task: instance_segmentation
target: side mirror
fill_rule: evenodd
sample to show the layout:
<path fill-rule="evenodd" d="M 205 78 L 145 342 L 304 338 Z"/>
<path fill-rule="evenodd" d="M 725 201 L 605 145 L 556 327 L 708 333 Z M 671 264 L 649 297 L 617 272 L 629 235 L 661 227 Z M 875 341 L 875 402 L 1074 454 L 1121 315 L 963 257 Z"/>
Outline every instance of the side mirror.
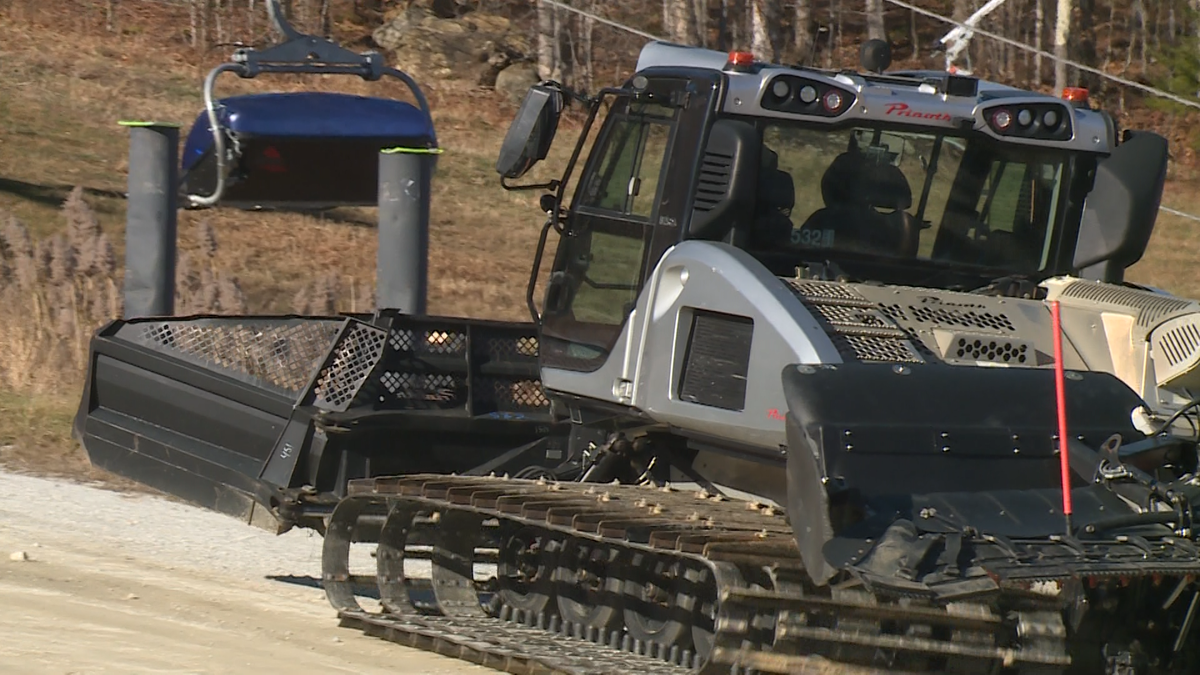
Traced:
<path fill-rule="evenodd" d="M 544 84 L 537 84 L 530 88 L 505 136 L 496 165 L 496 170 L 505 179 L 517 179 L 524 175 L 539 161 L 545 158 L 556 134 L 558 122 L 564 105 L 564 97 L 560 90 Z"/>
<path fill-rule="evenodd" d="M 1140 260 L 1148 244 L 1160 205 L 1168 164 L 1168 141 L 1154 132 L 1134 132 L 1097 166 L 1094 185 L 1083 206 L 1079 234 L 1074 254 L 1073 269 L 1080 270 L 1084 277 L 1112 283 L 1121 283 L 1126 268 Z"/>

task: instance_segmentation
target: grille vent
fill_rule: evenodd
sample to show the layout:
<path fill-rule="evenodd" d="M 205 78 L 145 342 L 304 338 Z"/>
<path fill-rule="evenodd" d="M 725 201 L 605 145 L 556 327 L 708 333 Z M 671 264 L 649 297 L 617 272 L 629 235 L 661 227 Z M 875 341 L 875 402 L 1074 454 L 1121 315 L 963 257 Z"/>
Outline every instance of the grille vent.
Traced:
<path fill-rule="evenodd" d="M 744 408 L 753 329 L 753 321 L 745 317 L 697 311 L 693 319 L 691 334 L 680 385 L 680 400 L 728 410 L 740 411 Z"/>
<path fill-rule="evenodd" d="M 710 150 L 705 153 L 700 170 L 694 204 L 694 210 L 698 212 L 708 212 L 717 206 L 726 196 L 729 187 L 733 162 L 733 156 L 728 153 L 723 153 Z"/>
<path fill-rule="evenodd" d="M 1137 326 L 1144 328 L 1148 328 L 1167 316 L 1191 308 L 1194 303 L 1189 300 L 1164 296 L 1151 292 L 1088 281 L 1074 281 L 1063 290 L 1062 297 L 1079 299 L 1104 304 L 1114 305 L 1137 310 Z"/>

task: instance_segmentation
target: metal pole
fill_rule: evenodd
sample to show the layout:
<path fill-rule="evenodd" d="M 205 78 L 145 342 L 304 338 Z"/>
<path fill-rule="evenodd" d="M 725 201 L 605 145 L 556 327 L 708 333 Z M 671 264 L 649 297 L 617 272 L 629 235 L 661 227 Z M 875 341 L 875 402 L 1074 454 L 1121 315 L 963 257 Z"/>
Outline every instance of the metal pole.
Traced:
<path fill-rule="evenodd" d="M 379 309 L 395 309 L 407 314 L 421 315 L 426 313 L 430 200 L 430 186 L 438 149 L 395 148 L 382 150 L 379 157 L 378 236 L 376 305 Z"/>
<path fill-rule="evenodd" d="M 124 318 L 173 315 L 174 308 L 177 223 L 178 126 L 152 122 L 121 122 L 130 128 L 130 143 L 126 232 L 125 242 L 126 248 L 124 291 Z"/>

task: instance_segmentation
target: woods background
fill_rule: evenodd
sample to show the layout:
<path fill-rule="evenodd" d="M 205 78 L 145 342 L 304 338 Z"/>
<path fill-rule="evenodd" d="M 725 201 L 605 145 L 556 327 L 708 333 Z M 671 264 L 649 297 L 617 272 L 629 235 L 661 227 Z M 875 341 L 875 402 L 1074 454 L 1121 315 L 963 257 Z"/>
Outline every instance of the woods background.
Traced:
<path fill-rule="evenodd" d="M 561 5 L 675 41 L 720 49 L 744 48 L 773 61 L 831 67 L 854 66 L 846 61 L 865 37 L 889 40 L 898 64 L 945 67 L 944 56 L 935 52 L 937 40 L 954 27 L 883 0 L 566 0 L 556 3 L 533 0 L 284 0 L 285 14 L 305 30 L 362 44 L 363 29 L 370 31 L 416 5 L 443 18 L 458 18 L 472 13 L 502 16 L 536 45 L 535 54 L 521 55 L 536 60 L 540 73 L 586 89 L 594 87 L 597 74 L 611 81 L 630 68 L 646 38 L 602 23 Z M 1200 85 L 1200 0 L 1008 0 L 978 22 L 979 28 L 1103 71 L 1194 98 Z M 1117 112 L 1127 113 L 1134 93 L 1105 79 L 976 33 L 955 65 L 1017 86 L 1058 91 L 1064 86 L 1085 86 Z M 201 50 L 232 43 L 265 44 L 270 37 L 262 0 L 104 0 L 103 27 L 110 33 L 121 33 L 124 14 L 137 13 L 144 4 L 174 4 L 187 13 L 183 34 L 168 36 Z M 916 6 L 962 22 L 984 3 L 973 0 L 917 0 Z"/>

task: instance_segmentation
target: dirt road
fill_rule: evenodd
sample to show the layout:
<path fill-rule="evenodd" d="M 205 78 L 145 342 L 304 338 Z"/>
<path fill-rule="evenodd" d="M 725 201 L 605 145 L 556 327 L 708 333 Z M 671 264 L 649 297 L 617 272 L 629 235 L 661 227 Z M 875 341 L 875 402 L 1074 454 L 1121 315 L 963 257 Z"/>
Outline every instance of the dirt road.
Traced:
<path fill-rule="evenodd" d="M 222 516 L 147 496 L 128 496 L 76 484 L 0 473 L 0 674 L 184 673 L 400 673 L 445 674 L 495 672 L 446 657 L 408 649 L 337 626 L 337 619 L 320 589 L 274 580 L 270 576 L 318 577 L 321 539 L 299 530 L 277 537 Z"/>

